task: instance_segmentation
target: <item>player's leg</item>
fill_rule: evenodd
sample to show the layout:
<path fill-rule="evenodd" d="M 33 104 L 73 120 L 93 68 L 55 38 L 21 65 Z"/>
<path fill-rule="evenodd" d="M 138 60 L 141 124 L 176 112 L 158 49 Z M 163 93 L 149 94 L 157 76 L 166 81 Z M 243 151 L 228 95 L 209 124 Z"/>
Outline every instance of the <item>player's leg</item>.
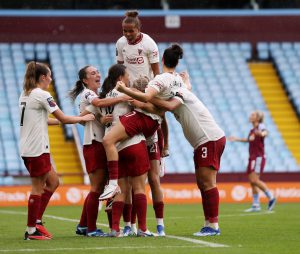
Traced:
<path fill-rule="evenodd" d="M 50 238 L 52 237 L 52 234 L 47 230 L 43 224 L 42 217 L 53 194 L 58 187 L 59 185 L 59 178 L 53 166 L 54 165 L 51 165 L 51 169 L 48 174 L 48 176 L 46 180 L 46 184 L 43 190 L 43 194 L 41 195 L 41 199 L 40 208 L 37 217 L 36 226 L 40 232 L 41 232 L 45 235 Z"/>
<path fill-rule="evenodd" d="M 202 203 L 205 219 L 205 226 L 198 232 L 193 235 L 197 236 L 208 236 L 219 235 L 220 231 L 218 222 L 219 208 L 219 192 L 216 183 L 216 179 L 217 173 L 220 167 L 221 157 L 225 147 L 226 141 L 225 137 L 223 137 L 216 141 L 210 141 L 206 143 L 199 146 L 194 152 L 194 158 L 196 178 L 198 187 L 200 189 L 202 196 Z"/>
<path fill-rule="evenodd" d="M 119 158 L 118 153 L 116 146 L 116 143 L 129 137 L 126 132 L 124 126 L 120 123 L 122 122 L 118 122 L 115 126 L 113 126 L 111 130 L 104 136 L 103 141 L 103 146 L 104 146 L 107 158 L 107 162 L 109 177 L 109 184 L 105 187 L 104 191 L 100 196 L 100 200 L 104 200 L 112 197 L 117 194 L 120 190 L 117 183 L 118 183 L 118 162 Z"/>
<path fill-rule="evenodd" d="M 123 232 L 124 236 L 129 236 L 131 233 L 131 222 L 132 206 L 132 188 L 130 184 L 128 184 L 128 187 L 126 195 L 124 207 L 123 212 L 124 227 Z"/>
<path fill-rule="evenodd" d="M 26 240 L 45 240 L 50 239 L 50 238 L 42 234 L 36 227 L 36 222 L 39 210 L 40 210 L 41 196 L 43 192 L 44 187 L 46 183 L 46 180 L 48 176 L 48 172 L 41 176 L 33 177 L 31 177 L 32 187 L 31 193 L 28 200 L 28 212 L 27 223 L 27 227 L 24 238 Z"/>
<path fill-rule="evenodd" d="M 220 233 L 218 221 L 219 207 L 219 192 L 216 183 L 216 178 L 217 172 L 214 168 L 210 167 L 201 167 L 196 170 L 196 174 L 197 184 L 203 194 L 202 193 L 203 199 L 203 208 L 205 217 L 208 221 L 208 225 L 201 229 L 199 236 L 212 235 L 219 235 Z"/>
<path fill-rule="evenodd" d="M 163 193 L 160 184 L 160 175 L 159 177 L 160 165 L 159 160 L 154 159 L 156 160 L 150 160 L 150 169 L 148 173 L 148 180 L 151 190 L 153 202 L 153 208 L 154 208 L 157 225 L 157 234 L 160 236 L 165 236 L 164 227 L 164 210 Z"/>
<path fill-rule="evenodd" d="M 133 198 L 137 213 L 138 223 L 138 229 L 137 236 L 145 237 L 152 236 L 154 235 L 147 229 L 146 217 L 147 215 L 147 200 L 145 192 L 145 183 L 147 176 L 147 172 L 143 174 L 142 175 L 133 177 L 131 178 L 132 186 L 134 194 Z"/>
<path fill-rule="evenodd" d="M 99 199 L 100 193 L 102 193 L 106 182 L 107 180 L 107 175 L 106 170 L 102 169 L 98 169 L 88 174 L 90 175 L 89 176 L 91 187 L 89 194 L 88 193 L 89 197 L 86 204 L 87 227 L 87 231 L 86 235 L 89 236 L 95 237 L 96 236 L 103 236 L 104 232 L 100 229 L 97 229 L 96 222 L 97 222 L 99 206 Z"/>
<path fill-rule="evenodd" d="M 123 177 L 125 178 L 120 178 L 118 183 L 121 189 L 121 193 L 117 194 L 114 199 L 112 206 L 112 229 L 109 235 L 109 236 L 114 237 L 121 237 L 123 236 L 123 232 L 121 232 L 120 227 L 120 220 L 122 215 L 126 197 L 128 186 L 128 177 Z"/>

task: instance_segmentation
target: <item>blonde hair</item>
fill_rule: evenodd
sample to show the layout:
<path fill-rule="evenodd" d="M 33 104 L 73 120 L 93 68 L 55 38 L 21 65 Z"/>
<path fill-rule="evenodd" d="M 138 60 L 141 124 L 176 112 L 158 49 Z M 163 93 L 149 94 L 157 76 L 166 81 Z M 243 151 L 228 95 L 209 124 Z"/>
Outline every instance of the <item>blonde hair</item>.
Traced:
<path fill-rule="evenodd" d="M 263 123 L 264 119 L 264 113 L 261 111 L 257 110 L 255 111 L 254 111 L 256 115 L 257 119 L 259 123 Z"/>
<path fill-rule="evenodd" d="M 142 92 L 145 92 L 145 90 L 149 82 L 149 78 L 145 76 L 143 76 L 133 81 L 132 87 L 137 89 L 138 90 Z"/>
<path fill-rule="evenodd" d="M 50 70 L 48 66 L 42 63 L 32 61 L 28 63 L 24 77 L 23 88 L 24 93 L 25 91 L 25 95 L 29 95 L 31 91 L 32 90 L 37 87 L 37 84 L 41 75 L 46 75 L 48 74 Z"/>

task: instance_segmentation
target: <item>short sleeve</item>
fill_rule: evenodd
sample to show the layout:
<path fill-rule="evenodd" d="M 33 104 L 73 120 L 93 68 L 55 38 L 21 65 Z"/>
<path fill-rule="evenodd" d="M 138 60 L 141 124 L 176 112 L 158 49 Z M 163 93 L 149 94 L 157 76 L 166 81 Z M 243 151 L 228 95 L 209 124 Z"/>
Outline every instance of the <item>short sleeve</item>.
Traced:
<path fill-rule="evenodd" d="M 147 44 L 148 48 L 147 50 L 149 61 L 151 64 L 156 63 L 160 62 L 159 61 L 159 53 L 157 44 L 155 43 L 153 39 L 150 38 Z"/>
<path fill-rule="evenodd" d="M 124 59 L 122 51 L 124 46 L 124 43 L 122 43 L 121 39 L 118 40 L 116 44 L 116 61 L 119 62 L 124 62 Z"/>
<path fill-rule="evenodd" d="M 96 94 L 92 91 L 88 91 L 84 94 L 84 98 L 90 103 L 94 100 L 92 99 L 98 98 L 98 95 Z"/>
<path fill-rule="evenodd" d="M 260 123 L 258 127 L 259 131 L 266 131 L 266 127 L 265 124 L 261 123 Z"/>
<path fill-rule="evenodd" d="M 149 82 L 147 87 L 146 89 L 147 91 L 147 88 L 151 87 L 158 91 L 159 92 L 163 92 L 161 91 L 165 90 L 165 83 L 163 79 L 160 75 L 157 75 L 154 79 Z"/>
<path fill-rule="evenodd" d="M 59 110 L 59 108 L 56 103 L 55 101 L 49 92 L 43 91 L 40 95 L 40 101 L 42 105 L 49 113 L 50 114 L 57 110 L 58 108 Z"/>

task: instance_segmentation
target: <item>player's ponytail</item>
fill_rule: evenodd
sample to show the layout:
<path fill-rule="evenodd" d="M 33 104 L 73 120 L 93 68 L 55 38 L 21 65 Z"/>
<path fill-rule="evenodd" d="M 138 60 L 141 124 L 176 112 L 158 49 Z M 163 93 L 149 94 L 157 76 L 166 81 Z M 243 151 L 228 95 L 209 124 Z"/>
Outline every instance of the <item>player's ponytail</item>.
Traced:
<path fill-rule="evenodd" d="M 105 98 L 108 93 L 115 88 L 116 84 L 120 79 L 120 77 L 125 75 L 125 72 L 126 68 L 124 65 L 120 64 L 115 64 L 110 67 L 108 71 L 108 75 L 104 80 L 101 89 L 100 96 L 98 97 L 103 98 Z"/>
<path fill-rule="evenodd" d="M 78 75 L 78 79 L 75 84 L 74 88 L 69 92 L 69 96 L 73 102 L 74 100 L 75 102 L 76 97 L 83 91 L 86 85 L 83 80 L 84 79 L 88 76 L 87 75 L 86 69 L 91 66 L 88 65 L 79 70 Z"/>
<path fill-rule="evenodd" d="M 137 29 L 138 28 L 140 31 L 141 27 L 141 23 L 138 17 L 139 14 L 137 10 L 131 10 L 133 11 L 128 11 L 125 13 L 125 17 L 123 21 L 123 25 L 125 22 L 126 24 L 131 23 L 133 23 Z"/>
<path fill-rule="evenodd" d="M 174 68 L 178 65 L 179 59 L 182 59 L 183 55 L 183 50 L 180 45 L 176 44 L 172 44 L 171 46 L 164 51 L 163 58 L 163 62 L 166 67 L 170 68 Z"/>
<path fill-rule="evenodd" d="M 38 62 L 32 61 L 28 63 L 27 66 L 24 78 L 23 86 L 24 94 L 28 96 L 33 89 L 37 87 L 37 84 L 41 75 L 47 75 L 49 72 L 50 71 L 48 67 L 44 64 Z"/>

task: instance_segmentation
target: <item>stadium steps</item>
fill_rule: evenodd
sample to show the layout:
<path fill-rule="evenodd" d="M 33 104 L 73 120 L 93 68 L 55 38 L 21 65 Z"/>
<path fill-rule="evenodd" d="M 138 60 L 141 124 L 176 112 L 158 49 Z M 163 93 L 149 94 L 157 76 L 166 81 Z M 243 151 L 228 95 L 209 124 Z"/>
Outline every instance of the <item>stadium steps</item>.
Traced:
<path fill-rule="evenodd" d="M 274 67 L 272 63 L 249 63 L 250 70 L 255 80 L 269 110 L 273 119 L 279 130 L 287 146 L 300 165 L 300 152 L 299 148 L 300 138 L 300 125 L 296 113 L 293 108 L 287 96 Z"/>
<path fill-rule="evenodd" d="M 64 130 L 63 130 L 62 126 L 49 126 L 48 131 L 49 129 L 50 148 L 51 154 L 55 163 L 57 172 L 62 175 L 61 178 L 63 184 L 83 184 L 82 170 L 78 154 L 74 140 L 65 140 Z M 56 100 L 56 95 L 52 85 L 52 83 L 49 88 L 49 91 Z M 53 117 L 52 115 L 49 117 Z"/>

